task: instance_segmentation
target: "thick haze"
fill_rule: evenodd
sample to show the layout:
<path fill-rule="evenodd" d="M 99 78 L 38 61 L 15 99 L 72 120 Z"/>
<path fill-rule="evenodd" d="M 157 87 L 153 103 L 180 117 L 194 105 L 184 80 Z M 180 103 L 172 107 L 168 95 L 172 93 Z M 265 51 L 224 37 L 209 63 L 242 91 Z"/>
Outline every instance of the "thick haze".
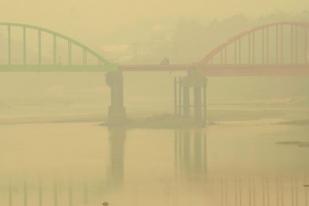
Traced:
<path fill-rule="evenodd" d="M 159 64 L 164 65 L 198 62 L 229 38 L 247 29 L 273 22 L 288 21 L 309 22 L 309 0 L 76 0 L 0 0 L 0 22 L 14 22 L 40 26 L 70 37 L 69 41 L 44 31 L 13 26 L 0 26 L 0 206 L 94 206 L 106 201 L 113 206 L 159 206 L 219 206 L 257 205 L 301 206 L 305 205 L 309 190 L 304 190 L 303 186 L 309 185 L 309 124 L 309 76 L 242 76 L 240 70 L 255 64 L 262 68 L 277 69 L 283 62 L 285 70 L 295 64 L 302 67 L 309 62 L 308 32 L 293 26 L 280 30 L 271 28 L 265 31 L 235 41 L 212 59 L 212 63 L 231 64 L 221 70 L 229 73 L 235 69 L 236 75 L 232 77 L 208 75 L 196 75 L 194 65 L 189 67 L 190 71 L 171 71 L 123 72 L 123 78 L 116 73 L 106 76 L 106 72 L 92 72 L 94 56 L 82 46 L 76 46 L 71 38 L 95 50 L 109 61 L 119 64 Z M 15 67 L 24 68 L 26 72 L 3 72 Z M 73 72 L 73 69 L 85 69 L 90 72 Z M 54 70 L 56 72 L 44 72 L 45 68 Z"/>
<path fill-rule="evenodd" d="M 158 0 L 154 1 L 134 0 L 129 1 L 79 0 L 74 1 L 50 0 L 8 0 L 0 2 L 0 22 L 17 22 L 41 26 L 69 36 L 99 51 L 106 59 L 119 63 L 129 64 L 160 63 L 165 56 L 173 63 L 189 63 L 201 60 L 208 52 L 232 36 L 246 29 L 272 22 L 283 21 L 309 21 L 309 1 L 256 0 L 252 1 L 245 0 L 233 1 L 226 0 L 208 1 L 199 0 L 183 1 L 172 0 L 168 1 Z M 18 74 L 1 74 L 0 79 L 0 90 L 2 97 L 0 104 L 7 115 L 26 113 L 32 114 L 38 112 L 49 114 L 62 109 L 69 113 L 93 113 L 101 116 L 103 103 L 106 109 L 109 103 L 108 94 L 108 88 L 104 87 L 105 80 L 104 75 L 90 74 Z M 267 78 L 263 80 L 264 84 L 260 86 L 260 79 L 218 79 L 210 79 L 209 96 L 209 103 L 223 103 L 247 100 L 264 102 L 264 98 L 270 102 L 284 102 L 309 103 L 308 90 L 308 78 Z M 151 105 L 155 100 L 159 104 L 172 103 L 172 90 L 173 74 L 130 76 L 126 74 L 125 79 L 125 100 L 128 106 L 137 105 Z M 15 34 L 16 48 L 12 49 L 20 51 L 21 47 L 20 40 Z M 35 52 L 36 46 L 29 44 L 29 49 L 36 58 Z M 0 33 L 0 40 L 6 41 L 6 33 Z M 160 98 L 162 94 L 162 88 L 167 88 L 164 97 Z M 6 50 L 2 46 L 0 54 L 5 54 Z M 33 110 L 29 109 L 28 105 L 33 105 Z M 67 105 L 71 106 L 72 110 L 68 111 Z M 160 87 L 154 86 L 160 81 Z M 37 105 L 41 105 L 41 109 L 37 109 Z M 2 60 L 6 61 L 5 55 Z"/>
<path fill-rule="evenodd" d="M 126 28 L 141 22 L 153 21 L 159 24 L 163 22 L 185 18 L 202 21 L 209 21 L 226 17 L 241 13 L 250 16 L 260 16 L 267 15 L 274 12 L 297 12 L 305 10 L 309 7 L 309 1 L 305 0 L 288 0 L 290 1 L 275 0 L 271 1 L 267 0 L 254 0 L 256 1 L 240 0 L 236 1 L 224 0 L 211 1 L 201 0 L 182 1 L 176 0 L 154 0 L 150 1 L 140 0 L 115 0 L 113 1 L 99 0 L 10 0 L 0 1 L 1 12 L 0 17 L 2 21 L 6 21 L 21 22 L 38 25 L 50 28 L 88 42 L 94 39 L 102 43 L 106 43 L 111 37 Z"/>

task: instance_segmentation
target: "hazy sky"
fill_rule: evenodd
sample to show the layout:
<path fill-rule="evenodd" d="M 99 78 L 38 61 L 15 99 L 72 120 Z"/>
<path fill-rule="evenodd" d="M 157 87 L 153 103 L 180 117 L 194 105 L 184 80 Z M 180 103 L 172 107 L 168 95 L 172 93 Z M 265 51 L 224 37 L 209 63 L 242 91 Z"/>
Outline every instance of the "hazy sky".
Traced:
<path fill-rule="evenodd" d="M 309 0 L 239 0 L 235 1 L 227 0 L 152 0 L 2 0 L 0 3 L 1 12 L 0 13 L 1 21 L 8 21 L 21 22 L 43 26 L 72 36 L 73 35 L 80 39 L 88 39 L 92 35 L 96 37 L 111 34 L 124 27 L 143 20 L 160 21 L 181 18 L 201 19 L 210 20 L 216 18 L 220 18 L 240 13 L 257 16 L 268 14 L 275 11 L 292 12 L 297 12 L 305 10 L 309 7 Z"/>

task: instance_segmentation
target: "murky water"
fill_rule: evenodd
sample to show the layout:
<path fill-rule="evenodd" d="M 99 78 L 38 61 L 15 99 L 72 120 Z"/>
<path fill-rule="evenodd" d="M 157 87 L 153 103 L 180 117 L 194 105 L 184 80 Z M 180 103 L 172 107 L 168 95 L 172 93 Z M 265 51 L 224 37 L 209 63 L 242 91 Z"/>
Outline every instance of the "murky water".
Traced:
<path fill-rule="evenodd" d="M 308 110 L 303 91 L 307 91 L 306 79 L 289 80 L 276 79 L 273 93 L 268 90 L 274 79 L 268 79 L 268 84 L 259 85 L 260 79 L 246 79 L 241 82 L 237 79 L 210 80 L 208 89 L 209 97 L 208 124 L 206 128 L 175 129 L 142 129 L 108 128 L 102 124 L 108 105 L 108 89 L 104 85 L 104 78 L 95 74 L 29 74 L 25 75 L 7 74 L 1 76 L 1 89 L 2 98 L 0 102 L 1 115 L 0 122 L 0 206 L 98 206 L 107 201 L 113 206 L 163 205 L 172 206 L 192 205 L 245 206 L 282 206 L 286 205 L 299 206 L 307 206 L 308 179 L 309 165 Z M 172 85 L 173 75 L 162 77 L 158 75 L 157 79 L 163 82 L 166 89 L 162 92 L 155 85 L 155 77 L 151 76 L 152 82 L 138 76 L 139 82 L 129 76 L 126 79 L 126 102 L 129 117 L 136 117 L 173 111 Z M 296 84 L 294 90 L 281 89 L 281 85 L 291 85 Z M 20 84 L 10 83 L 17 78 Z M 139 85 L 146 85 L 142 89 Z"/>
<path fill-rule="evenodd" d="M 237 124 L 209 126 L 205 129 L 161 130 L 141 129 L 127 130 L 119 128 L 109 129 L 101 126 L 99 122 L 89 123 L 22 124 L 14 125 L 2 125 L 0 129 L 1 133 L 1 173 L 1 193 L 1 205 L 100 205 L 103 201 L 107 201 L 114 205 L 251 205 L 305 205 L 305 184 L 309 183 L 307 176 L 309 168 L 308 162 L 309 152 L 307 133 L 309 126 L 298 126 L 257 124 L 247 125 Z"/>

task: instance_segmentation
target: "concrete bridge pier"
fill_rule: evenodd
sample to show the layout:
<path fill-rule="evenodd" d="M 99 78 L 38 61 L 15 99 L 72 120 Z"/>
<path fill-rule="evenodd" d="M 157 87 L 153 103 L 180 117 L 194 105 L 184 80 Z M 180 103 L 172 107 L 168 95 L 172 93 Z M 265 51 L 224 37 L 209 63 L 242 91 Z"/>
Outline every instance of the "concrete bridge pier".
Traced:
<path fill-rule="evenodd" d="M 110 87 L 111 104 L 110 105 L 108 113 L 108 119 L 107 121 L 109 125 L 121 125 L 125 123 L 126 119 L 126 111 L 124 105 L 124 99 L 123 94 L 124 96 L 123 87 L 123 73 L 120 71 L 115 71 L 107 73 L 106 78 L 107 85 Z"/>
<path fill-rule="evenodd" d="M 197 124 L 201 124 L 203 123 L 203 119 L 202 110 L 203 110 L 202 105 L 202 96 L 201 94 L 202 90 L 201 85 L 197 84 L 196 83 L 193 87 L 194 103 L 194 120 Z"/>
<path fill-rule="evenodd" d="M 190 119 L 191 114 L 190 97 L 190 85 L 184 80 L 183 79 L 182 88 L 183 86 L 182 92 L 183 92 L 182 111 L 183 117 L 188 119 L 189 117 Z"/>
<path fill-rule="evenodd" d="M 207 106 L 207 100 L 206 83 L 207 79 L 202 75 L 201 76 L 198 72 L 193 70 L 188 72 L 186 76 L 175 80 L 175 88 L 174 92 L 175 102 L 175 115 L 181 118 L 183 118 L 191 121 L 195 124 L 203 127 L 206 123 L 207 111 L 206 104 Z"/>
<path fill-rule="evenodd" d="M 206 88 L 207 83 L 207 79 L 196 72 L 195 72 L 192 77 L 193 91 L 193 98 L 194 120 L 195 124 L 200 125 L 198 126 L 203 126 L 206 124 L 207 116 L 207 86 Z"/>

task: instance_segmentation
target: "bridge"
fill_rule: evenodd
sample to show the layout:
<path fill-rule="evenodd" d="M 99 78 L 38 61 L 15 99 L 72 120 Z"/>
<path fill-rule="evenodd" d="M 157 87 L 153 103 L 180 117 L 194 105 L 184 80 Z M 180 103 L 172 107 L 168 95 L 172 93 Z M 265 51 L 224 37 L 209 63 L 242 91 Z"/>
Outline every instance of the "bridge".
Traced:
<path fill-rule="evenodd" d="M 248 76 L 271 75 L 308 75 L 309 58 L 308 43 L 308 35 L 309 23 L 291 22 L 279 22 L 260 26 L 237 34 L 209 52 L 203 59 L 198 62 L 187 64 L 155 65 L 121 65 L 122 71 L 183 71 L 195 69 L 207 76 Z"/>
<path fill-rule="evenodd" d="M 95 71 L 99 71 L 103 72 L 115 70 L 118 66 L 108 61 L 99 53 L 78 41 L 57 32 L 44 28 L 36 26 L 24 24 L 2 22 L 4 23 L 0 23 L 0 29 L 2 36 L 1 40 L 2 46 L 1 50 L 5 49 L 0 58 L 0 72 L 43 72 L 66 71 L 74 71 L 78 72 L 83 71 L 91 72 Z"/>
<path fill-rule="evenodd" d="M 165 72 L 186 72 L 187 76 L 175 78 L 174 100 L 175 116 L 182 118 L 190 118 L 192 113 L 194 121 L 201 125 L 206 123 L 206 78 L 213 76 L 260 76 L 283 75 L 309 75 L 308 29 L 309 23 L 297 22 L 280 22 L 264 25 L 239 33 L 212 50 L 200 61 L 186 64 L 171 64 L 119 65 L 106 60 L 100 53 L 72 38 L 48 29 L 32 25 L 13 23 L 0 23 L 0 31 L 4 34 L 0 41 L 4 41 L 3 46 L 6 52 L 1 52 L 0 59 L 0 72 L 107 72 L 107 82 L 111 90 L 111 105 L 109 109 L 109 124 L 123 124 L 126 120 L 126 114 L 123 102 L 123 72 L 146 72 L 150 71 Z M 191 104 L 191 92 L 194 98 Z M 193 105 L 193 112 L 191 112 L 191 105 Z"/>

